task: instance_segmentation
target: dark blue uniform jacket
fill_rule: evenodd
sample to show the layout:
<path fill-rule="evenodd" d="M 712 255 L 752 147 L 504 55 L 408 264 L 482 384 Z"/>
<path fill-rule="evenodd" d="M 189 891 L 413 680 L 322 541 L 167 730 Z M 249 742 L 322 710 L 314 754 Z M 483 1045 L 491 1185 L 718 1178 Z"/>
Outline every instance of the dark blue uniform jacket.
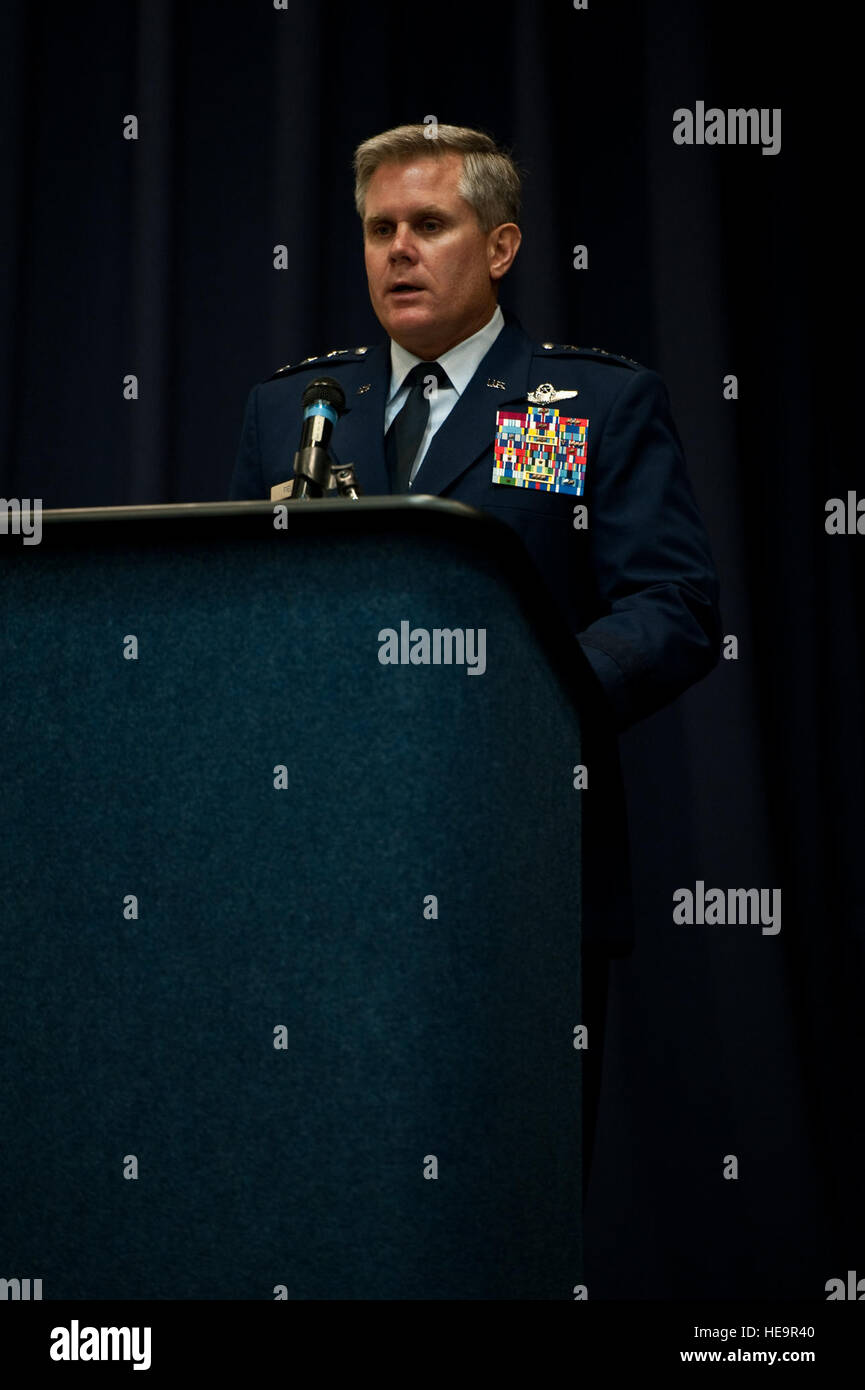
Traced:
<path fill-rule="evenodd" d="M 630 948 L 632 929 L 625 813 L 615 734 L 668 703 L 716 665 L 721 639 L 717 575 L 661 377 L 629 359 L 600 351 L 532 342 L 512 315 L 505 313 L 505 325 L 465 391 L 433 437 L 411 491 L 450 498 L 492 513 L 517 531 L 588 660 L 597 682 L 584 719 L 584 751 L 590 785 L 583 794 L 583 939 L 619 953 Z M 384 450 L 383 415 L 390 379 L 389 340 L 370 348 L 337 351 L 286 369 L 250 392 L 230 494 L 232 499 L 269 499 L 271 487 L 290 478 L 301 429 L 303 390 L 316 376 L 331 375 L 342 384 L 348 409 L 335 428 L 332 453 L 340 461 L 354 463 L 363 494 L 390 493 Z M 543 383 L 579 394 L 554 404 L 563 415 L 588 419 L 584 494 L 579 497 L 492 482 L 497 410 L 527 411 L 527 394 Z M 574 506 L 586 505 L 586 528 L 574 528 Z"/>

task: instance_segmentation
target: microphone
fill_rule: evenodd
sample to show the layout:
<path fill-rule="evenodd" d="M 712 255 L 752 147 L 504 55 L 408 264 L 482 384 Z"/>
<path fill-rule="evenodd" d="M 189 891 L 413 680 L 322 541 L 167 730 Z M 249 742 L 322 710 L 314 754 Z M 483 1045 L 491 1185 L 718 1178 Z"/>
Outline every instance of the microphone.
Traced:
<path fill-rule="evenodd" d="M 345 410 L 345 395 L 339 383 L 331 378 L 320 378 L 312 382 L 305 390 L 302 397 L 304 416 L 299 447 L 294 458 L 294 483 L 291 499 L 321 497 L 329 484 L 331 464 L 328 448 L 334 425 Z"/>

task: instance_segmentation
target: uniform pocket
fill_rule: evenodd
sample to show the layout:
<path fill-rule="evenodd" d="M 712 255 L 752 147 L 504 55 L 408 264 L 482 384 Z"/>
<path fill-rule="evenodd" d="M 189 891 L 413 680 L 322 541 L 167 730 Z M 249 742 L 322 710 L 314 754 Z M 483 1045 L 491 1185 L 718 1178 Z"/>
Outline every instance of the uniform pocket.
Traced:
<path fill-rule="evenodd" d="M 479 505 L 491 511 L 505 513 L 520 511 L 542 518 L 572 520 L 574 506 L 583 502 L 583 498 L 570 495 L 502 484 L 491 484 Z"/>

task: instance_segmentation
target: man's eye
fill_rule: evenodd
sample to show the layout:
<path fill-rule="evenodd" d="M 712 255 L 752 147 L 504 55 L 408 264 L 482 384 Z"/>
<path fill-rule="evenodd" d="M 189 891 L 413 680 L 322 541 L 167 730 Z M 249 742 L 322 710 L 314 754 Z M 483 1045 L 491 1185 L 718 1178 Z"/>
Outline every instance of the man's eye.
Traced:
<path fill-rule="evenodd" d="M 435 231 L 439 229 L 440 225 L 438 221 L 431 219 L 426 219 L 422 225 L 426 231 Z"/>

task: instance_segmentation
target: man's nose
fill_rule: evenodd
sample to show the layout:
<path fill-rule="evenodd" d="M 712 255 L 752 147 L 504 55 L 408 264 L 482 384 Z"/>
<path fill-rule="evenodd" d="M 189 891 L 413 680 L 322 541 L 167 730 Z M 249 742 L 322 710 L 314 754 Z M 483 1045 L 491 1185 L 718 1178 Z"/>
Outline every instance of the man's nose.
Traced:
<path fill-rule="evenodd" d="M 402 258 L 414 259 L 416 255 L 416 249 L 410 223 L 397 223 L 390 249 L 390 256 L 392 260 Z"/>

